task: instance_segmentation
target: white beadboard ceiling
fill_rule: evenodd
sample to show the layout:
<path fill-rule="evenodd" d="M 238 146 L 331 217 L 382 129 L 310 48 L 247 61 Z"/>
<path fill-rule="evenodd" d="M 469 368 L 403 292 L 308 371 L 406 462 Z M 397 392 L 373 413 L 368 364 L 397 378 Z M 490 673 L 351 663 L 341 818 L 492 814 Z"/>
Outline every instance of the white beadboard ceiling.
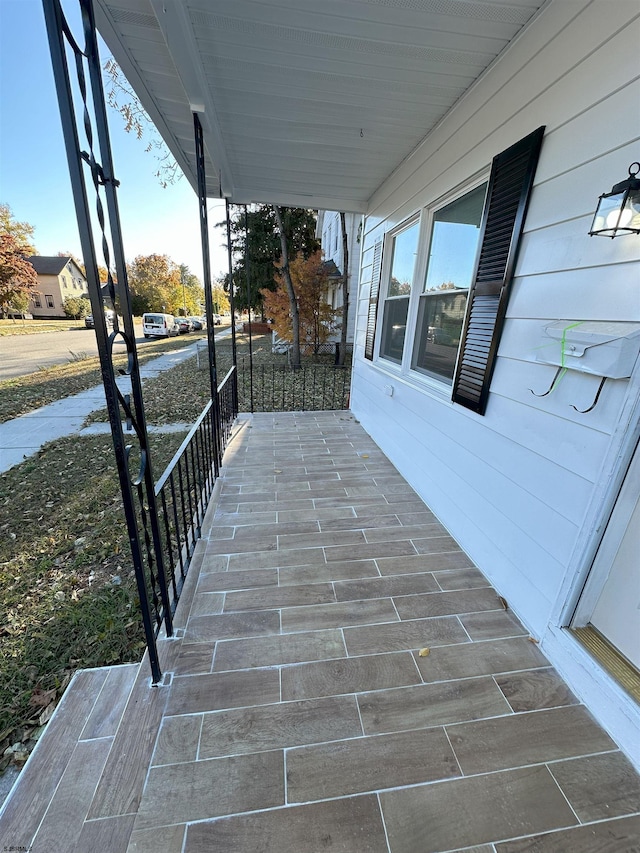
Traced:
<path fill-rule="evenodd" d="M 368 199 L 520 32 L 544 4 L 543 0 L 95 0 L 98 29 L 194 188 L 196 184 L 192 111 L 197 111 L 203 124 L 207 162 L 207 195 L 241 203 L 256 201 L 347 211 L 366 211 Z"/>

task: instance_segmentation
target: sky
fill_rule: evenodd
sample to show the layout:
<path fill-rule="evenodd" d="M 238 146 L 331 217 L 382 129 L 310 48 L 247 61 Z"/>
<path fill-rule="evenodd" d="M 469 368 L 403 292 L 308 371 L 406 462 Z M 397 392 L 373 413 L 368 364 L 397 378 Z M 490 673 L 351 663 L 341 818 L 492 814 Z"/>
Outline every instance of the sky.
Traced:
<path fill-rule="evenodd" d="M 78 257 L 82 257 L 42 6 L 41 0 L 0 0 L 0 203 L 8 204 L 17 220 L 30 222 L 35 228 L 33 240 L 40 255 L 51 255 L 67 251 Z M 202 281 L 202 257 L 197 197 L 185 178 L 163 189 L 154 174 L 158 165 L 153 154 L 144 152 L 146 143 L 125 132 L 122 118 L 110 112 L 109 119 L 115 174 L 120 183 L 118 198 L 125 255 L 128 262 L 138 255 L 166 254 L 177 264 L 185 263 Z M 224 219 L 224 202 L 209 200 L 209 214 L 212 276 L 214 280 L 227 271 L 227 252 L 223 245 L 225 230 L 212 227 Z M 70 16 L 78 4 L 63 0 L 63 6 Z M 101 51 L 102 62 L 108 57 Z"/>

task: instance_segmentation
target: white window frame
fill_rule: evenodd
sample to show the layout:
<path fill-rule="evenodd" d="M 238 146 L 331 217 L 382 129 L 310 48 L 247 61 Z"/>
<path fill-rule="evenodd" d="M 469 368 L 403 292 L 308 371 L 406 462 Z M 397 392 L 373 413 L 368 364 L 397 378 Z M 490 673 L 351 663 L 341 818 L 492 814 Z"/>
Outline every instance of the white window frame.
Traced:
<path fill-rule="evenodd" d="M 407 341 L 410 330 L 412 300 L 416 284 L 419 279 L 422 256 L 421 247 L 424 242 L 424 218 L 423 213 L 420 209 L 405 219 L 395 228 L 385 234 L 380 290 L 378 302 L 378 316 L 376 334 L 376 363 L 384 369 L 402 374 L 406 372 Z M 394 241 L 398 235 L 415 225 L 418 224 L 418 234 L 416 256 L 407 313 L 407 322 L 403 347 L 402 362 L 398 363 L 382 354 L 382 344 L 383 340 L 385 307 L 388 300 L 404 298 L 405 297 L 389 297 L 388 293 L 391 280 Z"/>
<path fill-rule="evenodd" d="M 376 335 L 375 363 L 380 369 L 438 397 L 450 401 L 452 383 L 428 374 L 412 366 L 413 353 L 418 326 L 419 305 L 425 282 L 435 214 L 446 206 L 489 181 L 490 167 L 487 167 L 464 183 L 459 185 L 404 219 L 401 224 L 385 234 Z M 393 240 L 400 233 L 419 220 L 420 222 L 417 253 L 407 315 L 407 323 L 401 365 L 381 355 L 384 319 L 384 310 L 390 280 Z M 480 251 L 481 245 L 477 245 L 476 253 Z"/>

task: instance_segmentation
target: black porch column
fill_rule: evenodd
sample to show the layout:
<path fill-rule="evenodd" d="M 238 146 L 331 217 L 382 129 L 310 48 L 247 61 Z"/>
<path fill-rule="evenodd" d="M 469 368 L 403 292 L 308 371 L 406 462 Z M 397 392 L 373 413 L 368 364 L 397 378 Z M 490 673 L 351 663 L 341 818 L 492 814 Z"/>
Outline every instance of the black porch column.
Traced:
<path fill-rule="evenodd" d="M 213 318 L 213 304 L 211 284 L 211 275 L 205 165 L 204 160 L 204 145 L 202 128 L 198 115 L 193 113 L 196 158 L 199 211 L 203 264 L 203 282 L 205 294 L 205 307 L 207 323 L 208 357 L 214 427 L 215 431 L 214 440 L 215 450 L 214 469 L 216 479 L 219 474 L 219 468 L 222 458 L 221 425 L 218 386 L 215 340 L 215 328 Z"/>
<path fill-rule="evenodd" d="M 162 679 L 155 638 L 163 623 L 168 637 L 173 631 L 168 595 L 137 353 L 116 195 L 116 188 L 102 85 L 92 0 L 79 0 L 85 43 L 83 50 L 76 41 L 64 16 L 59 0 L 43 0 L 43 4 L 79 232 L 88 285 L 119 479 L 153 680 L 156 684 Z M 91 187 L 95 194 L 95 213 L 99 225 L 103 263 L 109 272 L 108 282 L 109 294 L 116 308 L 113 331 L 108 333 L 98 272 L 98 262 L 87 190 Z M 116 383 L 113 361 L 113 344 L 118 337 L 124 339 L 129 362 L 123 373 L 131 377 L 131 395 L 121 393 Z M 82 102 L 77 109 L 73 99 L 67 55 L 71 57 Z M 131 423 L 135 434 L 126 437 L 137 441 L 135 463 L 133 444 L 126 444 L 122 426 L 123 419 Z M 78 127 L 84 128 L 84 151 L 78 137 Z M 105 194 L 108 223 L 101 197 Z M 91 113 L 95 116 L 96 145 Z M 115 266 L 117 286 L 112 273 Z M 122 330 L 118 314 L 123 318 Z"/>

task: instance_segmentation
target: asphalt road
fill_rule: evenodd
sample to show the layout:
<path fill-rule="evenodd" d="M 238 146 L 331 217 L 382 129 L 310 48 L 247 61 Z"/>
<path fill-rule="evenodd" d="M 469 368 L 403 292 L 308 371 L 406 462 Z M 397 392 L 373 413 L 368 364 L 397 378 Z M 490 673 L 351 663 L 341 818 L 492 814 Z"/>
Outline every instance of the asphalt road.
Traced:
<path fill-rule="evenodd" d="M 67 331 L 49 332 L 30 335 L 21 335 L 0 337 L 0 381 L 36 372 L 40 368 L 69 362 L 80 356 L 98 355 L 95 331 L 91 329 L 78 329 Z M 136 331 L 136 341 L 139 346 L 144 346 L 145 341 L 141 326 Z M 116 342 L 115 348 L 124 352 L 124 345 L 121 340 Z"/>

